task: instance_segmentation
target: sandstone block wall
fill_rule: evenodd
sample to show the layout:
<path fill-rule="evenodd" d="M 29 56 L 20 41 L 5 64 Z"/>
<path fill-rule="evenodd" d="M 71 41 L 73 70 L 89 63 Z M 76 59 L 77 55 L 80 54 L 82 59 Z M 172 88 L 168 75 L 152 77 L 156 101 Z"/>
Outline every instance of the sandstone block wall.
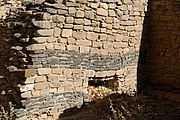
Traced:
<path fill-rule="evenodd" d="M 132 1 L 130 0 L 34 0 L 25 0 L 23 4 L 24 6 L 20 11 L 21 18 L 20 20 L 22 24 L 15 24 L 16 31 L 12 32 L 14 36 L 12 40 L 17 40 L 19 44 L 13 44 L 10 48 L 18 53 L 18 55 L 22 52 L 21 57 L 20 64 L 16 65 L 17 69 L 23 71 L 24 75 L 17 87 L 21 100 L 19 100 L 24 108 L 14 110 L 19 119 L 28 119 L 32 118 L 45 119 L 57 119 L 58 115 L 68 108 L 77 107 L 81 106 L 83 103 L 91 100 L 91 95 L 93 91 L 101 89 L 105 95 L 107 89 L 111 91 L 116 91 L 120 93 L 124 92 L 130 94 L 135 94 L 137 90 L 137 71 L 140 48 L 145 14 L 147 7 L 147 1 L 143 0 Z M 109 84 L 102 86 L 98 84 L 93 86 L 91 83 L 105 81 Z M 22 33 L 20 29 L 27 32 Z"/>

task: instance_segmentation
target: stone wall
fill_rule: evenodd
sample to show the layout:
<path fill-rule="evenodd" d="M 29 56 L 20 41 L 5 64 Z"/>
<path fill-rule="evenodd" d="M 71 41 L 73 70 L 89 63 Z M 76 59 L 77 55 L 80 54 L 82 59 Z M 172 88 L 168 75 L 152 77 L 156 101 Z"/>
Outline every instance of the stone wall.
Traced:
<path fill-rule="evenodd" d="M 175 90 L 180 88 L 179 73 L 179 44 L 180 46 L 179 39 L 179 18 L 180 14 L 179 11 L 180 7 L 179 4 L 180 4 L 178 0 L 167 1 L 165 0 L 154 0 L 152 1 L 151 10 L 151 30 L 149 43 L 149 47 L 148 66 L 149 70 L 148 75 L 150 83 L 154 86 L 161 89 L 168 90 Z"/>
<path fill-rule="evenodd" d="M 11 66 L 11 68 L 17 68 L 18 71 L 22 70 L 23 74 L 20 82 L 14 86 L 17 87 L 20 100 L 23 108 L 14 110 L 19 119 L 28 119 L 32 118 L 45 119 L 57 119 L 58 115 L 67 109 L 75 107 L 80 107 L 83 103 L 91 100 L 89 95 L 92 93 L 93 89 L 99 89 L 101 85 L 93 86 L 90 81 L 98 82 L 105 81 L 110 81 L 105 87 L 113 92 L 126 93 L 133 95 L 137 92 L 137 71 L 139 56 L 145 13 L 147 6 L 147 0 L 141 0 L 136 1 L 126 0 L 34 0 L 25 0 L 23 3 L 24 7 L 22 7 L 19 13 L 20 17 L 16 17 L 16 20 L 19 20 L 21 24 L 15 24 L 14 26 L 15 32 L 10 28 L 12 35 L 12 40 L 19 41 L 8 45 L 13 51 L 13 56 L 21 53 L 21 57 L 18 55 L 19 64 Z M 18 63 L 15 60 L 14 63 Z"/>

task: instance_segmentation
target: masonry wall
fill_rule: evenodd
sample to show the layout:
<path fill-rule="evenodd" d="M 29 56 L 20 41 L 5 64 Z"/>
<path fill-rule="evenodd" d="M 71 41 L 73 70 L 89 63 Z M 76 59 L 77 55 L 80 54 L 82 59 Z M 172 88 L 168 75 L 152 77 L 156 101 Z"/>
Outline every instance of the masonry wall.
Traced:
<path fill-rule="evenodd" d="M 180 69 L 179 62 L 179 15 L 180 17 L 179 11 L 180 7 L 179 4 L 180 4 L 178 0 L 167 1 L 165 0 L 152 0 L 151 10 L 151 28 L 149 44 L 149 49 L 148 66 L 149 70 L 148 75 L 150 82 L 154 86 L 160 89 L 169 90 L 175 90 L 180 88 L 179 73 L 179 67 Z"/>
<path fill-rule="evenodd" d="M 22 25 L 15 25 L 16 31 L 13 32 L 13 40 L 19 41 L 18 44 L 14 44 L 10 47 L 15 51 L 15 53 L 23 51 L 24 55 L 17 58 L 22 58 L 19 65 L 23 65 L 25 67 L 20 67 L 16 65 L 18 69 L 24 72 L 24 78 L 20 79 L 23 80 L 17 86 L 20 96 L 23 108 L 15 109 L 18 119 L 28 119 L 32 118 L 45 119 L 57 119 L 60 113 L 67 109 L 75 107 L 79 107 L 85 102 L 91 101 L 91 96 L 95 90 L 101 91 L 105 94 L 110 91 L 122 93 L 135 94 L 137 90 L 137 71 L 138 63 L 145 13 L 147 6 L 147 1 L 141 0 L 137 1 L 125 0 L 59 0 L 37 0 L 35 1 L 26 1 L 22 4 L 26 7 L 20 10 L 21 21 Z M 109 81 L 107 85 L 95 87 L 91 85 L 91 81 Z M 20 32 L 19 28 L 25 31 L 25 33 Z"/>

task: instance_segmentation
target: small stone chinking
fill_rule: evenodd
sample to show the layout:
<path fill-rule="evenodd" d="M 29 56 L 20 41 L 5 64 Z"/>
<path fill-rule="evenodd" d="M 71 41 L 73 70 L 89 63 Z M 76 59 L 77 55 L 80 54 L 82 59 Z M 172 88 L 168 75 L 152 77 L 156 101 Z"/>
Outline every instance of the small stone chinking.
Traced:
<path fill-rule="evenodd" d="M 76 106 L 80 107 L 84 103 L 89 101 L 88 90 L 88 82 L 90 78 L 102 79 L 116 76 L 117 80 L 117 92 L 124 92 L 129 94 L 133 94 L 136 92 L 137 68 L 142 30 L 145 13 L 147 5 L 147 1 L 115 0 L 24 0 L 22 4 L 25 9 L 21 10 L 20 12 L 23 17 L 22 22 L 27 27 L 26 31 L 28 31 L 26 35 L 23 35 L 17 31 L 14 36 L 23 43 L 23 47 L 13 46 L 13 50 L 20 52 L 21 51 L 26 51 L 25 59 L 27 60 L 25 65 L 24 74 L 25 79 L 24 83 L 18 86 L 20 90 L 22 99 L 21 102 L 24 108 L 14 110 L 17 115 L 18 119 L 29 119 L 33 118 L 42 119 L 57 119 L 60 114 L 65 110 Z"/>

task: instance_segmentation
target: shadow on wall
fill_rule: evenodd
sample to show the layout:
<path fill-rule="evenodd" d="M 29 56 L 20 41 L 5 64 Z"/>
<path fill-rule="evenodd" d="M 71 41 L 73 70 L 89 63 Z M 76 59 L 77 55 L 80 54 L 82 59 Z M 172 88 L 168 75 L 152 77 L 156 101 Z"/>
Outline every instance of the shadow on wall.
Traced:
<path fill-rule="evenodd" d="M 146 85 L 148 82 L 148 73 L 147 68 L 148 70 L 147 63 L 148 65 L 147 61 L 149 46 L 149 41 L 150 25 L 150 12 L 151 0 L 148 0 L 147 11 L 146 10 L 143 24 L 143 30 L 141 35 L 142 35 L 140 46 L 139 57 L 138 63 L 137 74 L 137 89 L 138 93 L 140 93 Z"/>
<path fill-rule="evenodd" d="M 166 1 L 168 0 L 154 0 L 152 1 L 151 10 L 151 15 L 150 13 L 151 19 L 151 30 L 149 43 L 148 64 L 148 73 L 149 83 L 155 87 L 156 88 L 164 90 L 173 92 L 174 91 L 178 91 L 180 88 L 180 59 L 179 61 L 180 55 L 180 36 L 179 32 L 180 26 L 179 22 L 180 12 L 180 1 L 178 0 Z"/>
<path fill-rule="evenodd" d="M 2 105 L 5 109 L 9 110 L 9 103 L 11 102 L 15 107 L 16 108 L 22 107 L 21 100 L 22 100 L 21 95 L 20 89 L 20 85 L 23 85 L 25 80 L 24 69 L 26 68 L 27 60 L 28 56 L 27 56 L 25 48 L 27 45 L 27 39 L 23 39 L 26 38 L 27 34 L 30 35 L 29 33 L 31 33 L 23 23 L 22 21 L 26 21 L 29 19 L 22 17 L 23 16 L 16 14 L 18 15 L 9 15 L 4 19 L 0 19 L 0 105 Z"/>

